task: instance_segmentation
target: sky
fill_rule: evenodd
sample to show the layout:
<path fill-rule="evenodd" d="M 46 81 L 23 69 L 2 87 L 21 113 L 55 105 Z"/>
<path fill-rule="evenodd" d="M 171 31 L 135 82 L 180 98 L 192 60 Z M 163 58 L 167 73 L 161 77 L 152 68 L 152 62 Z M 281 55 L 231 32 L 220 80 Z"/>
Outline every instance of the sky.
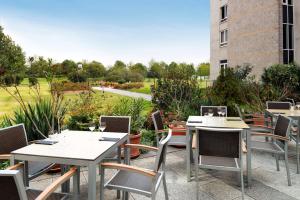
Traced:
<path fill-rule="evenodd" d="M 151 60 L 170 62 L 183 62 L 196 64 L 209 61 L 210 52 L 209 47 L 209 22 L 209 0 L 203 0 L 12 0 L 0 0 L 0 25 L 4 27 L 4 32 L 12 37 L 14 41 L 22 47 L 27 56 L 43 56 L 47 58 L 52 58 L 59 63 L 65 59 L 71 59 L 78 62 L 84 60 L 90 61 L 95 60 L 99 61 L 106 65 L 111 65 L 117 60 L 121 60 L 127 63 L 132 62 L 141 62 L 146 64 Z"/>

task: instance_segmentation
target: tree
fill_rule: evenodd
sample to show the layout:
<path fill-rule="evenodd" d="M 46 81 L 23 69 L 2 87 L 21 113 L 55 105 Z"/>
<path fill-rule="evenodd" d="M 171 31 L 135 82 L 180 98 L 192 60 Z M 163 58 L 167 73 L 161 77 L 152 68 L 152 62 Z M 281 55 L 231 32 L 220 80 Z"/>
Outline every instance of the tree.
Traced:
<path fill-rule="evenodd" d="M 7 35 L 4 34 L 3 29 L 0 25 L 0 82 L 3 84 L 19 84 L 23 78 L 26 70 L 25 63 L 25 56 L 20 46 L 16 45 L 14 41 Z"/>
<path fill-rule="evenodd" d="M 129 69 L 132 73 L 138 73 L 144 77 L 148 76 L 147 75 L 147 71 L 148 73 L 147 67 L 141 63 L 137 63 L 135 64 L 130 66 Z"/>
<path fill-rule="evenodd" d="M 32 59 L 31 57 L 30 59 L 31 63 L 27 73 L 28 73 L 29 77 L 44 77 L 46 73 L 52 70 L 51 68 L 52 66 L 52 60 L 50 59 L 44 59 L 41 55 L 40 57 Z"/>
<path fill-rule="evenodd" d="M 83 64 L 83 68 L 85 71 L 88 77 L 92 78 L 103 77 L 104 77 L 106 73 L 106 69 L 102 63 L 95 61 L 90 62 L 92 63 L 87 63 Z"/>
<path fill-rule="evenodd" d="M 198 65 L 197 74 L 200 76 L 209 76 L 210 74 L 210 63 L 202 63 Z"/>
<path fill-rule="evenodd" d="M 162 62 L 157 62 L 153 60 L 151 60 L 149 64 L 149 68 L 148 77 L 151 78 L 158 78 L 162 76 L 163 72 L 167 65 L 166 63 Z"/>
<path fill-rule="evenodd" d="M 61 64 L 62 68 L 62 72 L 65 76 L 66 75 L 69 73 L 73 72 L 77 70 L 77 65 L 74 61 L 70 60 L 64 60 Z"/>

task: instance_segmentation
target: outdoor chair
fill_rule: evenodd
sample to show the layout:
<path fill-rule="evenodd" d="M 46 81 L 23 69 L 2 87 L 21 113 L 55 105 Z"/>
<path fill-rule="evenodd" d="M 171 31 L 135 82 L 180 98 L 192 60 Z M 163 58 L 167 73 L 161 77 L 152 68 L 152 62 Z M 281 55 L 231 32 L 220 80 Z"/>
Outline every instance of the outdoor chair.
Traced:
<path fill-rule="evenodd" d="M 117 190 L 121 190 L 124 192 L 128 192 L 140 194 L 149 197 L 153 200 L 156 198 L 156 193 L 162 181 L 163 183 L 165 195 L 165 199 L 168 200 L 168 195 L 165 174 L 165 163 L 166 159 L 167 147 L 169 141 L 171 137 L 172 132 L 173 131 L 169 130 L 168 135 L 162 139 L 159 143 L 158 147 L 153 147 L 142 145 L 126 144 L 125 147 L 128 148 L 138 148 L 157 152 L 154 168 L 152 169 L 146 169 L 123 164 L 107 163 L 102 163 L 101 168 L 103 176 L 101 176 L 100 190 L 101 200 L 104 196 L 104 189 Z M 118 170 L 116 174 L 108 181 L 105 184 L 104 181 L 105 169 L 114 169 Z"/>
<path fill-rule="evenodd" d="M 242 137 L 243 129 L 216 128 L 198 127 L 196 130 L 196 151 L 195 162 L 196 172 L 195 177 L 198 185 L 198 180 L 199 168 L 206 169 L 211 169 L 215 170 L 228 171 L 239 172 L 240 178 L 242 197 L 244 200 L 244 192 L 243 169 L 243 158 L 242 160 L 243 152 L 243 146 Z"/>
<path fill-rule="evenodd" d="M 200 112 L 201 116 L 206 116 L 209 112 L 210 110 L 213 114 L 213 116 L 219 116 L 218 111 L 220 109 L 225 110 L 225 117 L 227 117 L 227 106 L 201 106 Z"/>
<path fill-rule="evenodd" d="M 172 136 L 169 142 L 167 143 L 170 145 L 176 145 L 185 146 L 186 144 L 186 138 L 185 134 L 183 135 L 177 135 L 173 134 L 175 132 L 179 133 L 181 132 L 186 133 L 185 122 L 180 122 L 182 123 L 177 122 L 168 124 L 164 124 L 163 121 L 163 119 L 159 110 L 158 110 L 151 115 L 155 130 L 156 136 L 156 141 L 158 146 L 160 140 L 162 136 L 162 134 L 166 133 L 171 129 L 172 130 Z M 168 127 L 169 129 L 165 129 L 165 127 Z M 174 127 L 179 127 L 180 125 L 180 128 L 176 128 Z"/>
<path fill-rule="evenodd" d="M 290 102 L 286 102 L 272 101 L 267 101 L 266 103 L 267 109 L 276 109 L 289 110 L 291 106 L 291 103 Z"/>
<path fill-rule="evenodd" d="M 265 152 L 273 154 L 275 157 L 277 169 L 278 172 L 279 170 L 279 156 L 284 156 L 286 168 L 287 175 L 288 185 L 291 186 L 291 182 L 289 169 L 288 158 L 288 148 L 289 136 L 291 125 L 291 119 L 283 116 L 279 115 L 274 129 L 272 128 L 271 127 L 269 133 L 264 133 L 252 132 L 251 130 L 251 136 L 266 137 L 273 139 L 270 141 L 260 141 L 252 140 L 251 138 L 250 145 L 250 150 L 248 146 L 248 150 Z"/>
<path fill-rule="evenodd" d="M 269 132 L 269 128 L 273 128 L 269 126 L 267 126 L 269 123 L 271 119 L 269 118 L 264 118 L 266 117 L 260 118 L 262 117 L 257 117 L 253 114 L 246 114 L 241 111 L 240 107 L 236 104 L 235 103 L 235 107 L 238 113 L 240 118 L 246 123 L 249 125 L 251 131 L 258 132 L 268 133 Z M 257 120 L 262 120 L 264 121 L 264 125 L 256 125 L 255 122 Z"/>
<path fill-rule="evenodd" d="M 19 149 L 28 145 L 26 131 L 23 124 L 18 124 L 20 125 L 11 126 L 6 128 L 0 129 L 0 160 L 10 160 L 11 155 L 9 154 L 13 151 Z M 24 182 L 25 182 L 25 186 L 29 186 L 29 181 L 37 177 L 50 170 L 54 165 L 54 164 L 42 162 L 30 161 L 26 161 L 24 162 L 24 166 L 25 174 L 26 174 Z"/>
<path fill-rule="evenodd" d="M 47 199 L 52 200 L 65 199 L 70 196 L 70 194 L 58 193 L 53 192 L 61 185 L 68 180 L 73 176 L 73 179 L 76 179 L 74 186 L 74 195 L 79 195 L 79 188 L 77 184 L 79 181 L 77 168 L 74 167 L 72 168 L 62 176 L 57 179 L 43 191 L 35 190 L 27 188 L 24 185 L 22 174 L 20 168 L 24 168 L 23 163 L 18 164 L 10 167 L 5 170 L 0 170 L 0 191 L 1 199 L 10 200 L 45 200 Z"/>
<path fill-rule="evenodd" d="M 129 116 L 100 116 L 100 122 L 104 122 L 106 123 L 106 127 L 104 131 L 104 132 L 119 133 L 126 133 L 130 134 L 130 127 L 131 117 Z M 119 163 L 121 163 L 121 147 L 119 147 L 119 148 L 105 159 L 107 161 L 116 161 Z"/>

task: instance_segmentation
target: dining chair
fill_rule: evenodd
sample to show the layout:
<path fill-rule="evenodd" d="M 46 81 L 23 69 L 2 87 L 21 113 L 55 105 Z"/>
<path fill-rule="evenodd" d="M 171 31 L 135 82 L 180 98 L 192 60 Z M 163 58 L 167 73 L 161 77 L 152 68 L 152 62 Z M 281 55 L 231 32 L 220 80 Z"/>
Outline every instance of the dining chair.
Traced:
<path fill-rule="evenodd" d="M 196 145 L 195 168 L 196 166 L 195 173 L 196 171 L 195 178 L 198 185 L 199 180 L 198 176 L 199 172 L 199 168 L 204 169 L 239 172 L 240 176 L 241 191 L 242 195 L 242 199 L 244 199 L 244 192 L 243 169 L 243 141 L 242 137 L 243 129 L 218 128 L 204 127 L 196 127 Z"/>
<path fill-rule="evenodd" d="M 79 188 L 77 184 L 79 180 L 79 175 L 77 167 L 73 167 L 67 172 L 62 176 L 57 179 L 43 191 L 35 190 L 25 187 L 22 174 L 20 169 L 24 168 L 23 163 L 18 164 L 10 167 L 4 170 L 0 170 L 0 189 L 1 199 L 10 200 L 43 200 L 50 199 L 48 200 L 55 199 L 65 199 L 70 196 L 70 194 L 62 193 L 55 193 L 55 190 L 61 185 L 72 177 L 73 177 L 74 181 L 74 196 L 79 195 Z"/>
<path fill-rule="evenodd" d="M 291 106 L 291 103 L 289 102 L 272 101 L 271 101 L 267 101 L 266 104 L 267 109 L 276 109 L 289 110 Z"/>
<path fill-rule="evenodd" d="M 278 172 L 280 170 L 279 165 L 279 156 L 284 156 L 285 163 L 286 167 L 286 171 L 287 175 L 288 185 L 291 186 L 291 182 L 290 175 L 288 160 L 288 149 L 289 135 L 292 122 L 293 121 L 289 118 L 279 115 L 276 122 L 275 127 L 276 128 L 270 128 L 269 133 L 260 133 L 251 131 L 251 136 L 262 137 L 267 137 L 273 139 L 269 141 L 250 140 L 250 149 L 248 150 L 254 151 L 258 151 L 273 154 L 275 158 L 276 162 L 277 170 Z"/>
<path fill-rule="evenodd" d="M 219 116 L 218 111 L 220 109 L 225 110 L 225 117 L 227 117 L 227 106 L 201 106 L 200 111 L 201 116 L 204 116 L 211 110 L 213 114 L 213 116 Z"/>
<path fill-rule="evenodd" d="M 104 189 L 115 190 L 121 190 L 124 192 L 128 192 L 140 194 L 155 200 L 157 192 L 162 181 L 165 195 L 165 199 L 168 200 L 168 195 L 166 181 L 165 173 L 166 173 L 165 167 L 167 148 L 167 146 L 172 134 L 170 129 L 167 136 L 160 140 L 158 147 L 153 147 L 142 145 L 129 144 L 125 144 L 125 148 L 138 148 L 157 152 L 155 162 L 154 168 L 150 169 L 146 169 L 138 167 L 123 164 L 109 163 L 101 163 L 101 175 L 102 173 L 100 184 L 100 199 L 104 199 Z M 106 169 L 113 169 L 118 170 L 114 176 L 109 180 L 105 183 L 104 181 Z"/>
<path fill-rule="evenodd" d="M 24 124 L 20 124 L 16 125 L 5 128 L 0 129 L 0 160 L 10 160 L 11 155 L 9 154 L 13 151 L 19 149 L 28 145 L 27 135 L 25 129 Z M 25 176 L 24 178 L 25 186 L 29 186 L 29 181 L 37 177 L 50 170 L 54 165 L 53 163 L 49 163 L 33 161 L 25 161 L 24 164 Z"/>
<path fill-rule="evenodd" d="M 163 119 L 161 115 L 161 113 L 158 109 L 158 111 L 152 113 L 151 116 L 154 125 L 156 136 L 156 144 L 158 145 L 161 138 L 162 138 L 162 134 L 167 133 L 170 129 L 172 130 L 172 136 L 169 142 L 167 143 L 170 145 L 176 145 L 185 146 L 186 144 L 186 138 L 185 134 L 183 135 L 177 135 L 173 134 L 174 133 L 186 133 L 185 122 L 180 122 L 182 123 L 177 122 L 168 124 L 164 124 L 163 121 Z M 165 129 L 165 127 L 168 127 L 168 129 Z M 181 126 L 178 128 L 176 127 Z"/>

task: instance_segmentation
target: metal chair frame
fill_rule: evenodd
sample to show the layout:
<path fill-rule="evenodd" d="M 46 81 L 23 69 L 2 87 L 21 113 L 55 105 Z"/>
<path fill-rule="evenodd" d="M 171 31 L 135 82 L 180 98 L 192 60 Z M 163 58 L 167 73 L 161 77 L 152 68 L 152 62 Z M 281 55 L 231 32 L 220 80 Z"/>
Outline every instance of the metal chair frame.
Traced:
<path fill-rule="evenodd" d="M 195 178 L 198 185 L 199 181 L 198 175 L 199 173 L 199 168 L 205 169 L 209 169 L 225 171 L 229 171 L 238 172 L 240 173 L 241 191 L 242 195 L 242 199 L 244 199 L 244 189 L 243 168 L 243 148 L 242 150 L 243 134 L 244 130 L 242 129 L 238 129 L 220 128 L 196 127 L 196 144 L 195 169 Z M 201 160 L 199 162 L 199 156 L 201 158 L 201 156 L 199 152 L 199 132 L 202 132 L 200 131 L 217 132 L 223 133 L 230 132 L 234 132 L 239 133 L 239 143 L 238 152 L 239 156 L 238 158 L 234 158 L 235 164 L 236 162 L 236 167 L 221 166 L 209 165 L 202 164 Z M 198 190 L 197 192 L 197 200 L 198 198 Z M 223 158 L 221 157 L 216 157 L 219 158 Z"/>
<path fill-rule="evenodd" d="M 116 166 L 112 164 L 108 163 L 102 163 L 101 171 L 102 177 L 101 175 L 100 192 L 100 199 L 104 199 L 104 189 L 106 188 L 112 190 L 121 190 L 124 192 L 130 192 L 140 194 L 149 197 L 153 200 L 155 200 L 157 192 L 162 181 L 163 183 L 165 195 L 165 199 L 168 200 L 168 194 L 165 175 L 165 167 L 167 148 L 168 143 L 171 137 L 171 130 L 169 130 L 168 135 L 159 142 L 159 148 L 154 147 L 150 147 L 142 145 L 137 145 L 131 144 L 130 147 L 138 147 L 157 151 L 157 154 L 155 162 L 155 166 L 153 170 L 140 168 L 126 169 L 127 166 L 130 167 L 129 165 L 122 165 Z M 151 192 L 130 187 L 126 186 L 116 185 L 110 184 L 111 182 L 118 174 L 121 170 L 134 171 L 131 173 L 144 174 L 151 173 L 152 175 L 151 182 L 152 180 Z M 105 183 L 104 181 L 105 171 L 106 168 L 116 169 L 119 170 L 110 180 Z"/>
<path fill-rule="evenodd" d="M 26 186 L 29 186 L 29 181 L 32 180 L 40 175 L 45 173 L 51 169 L 55 164 L 48 164 L 50 165 L 40 171 L 37 172 L 33 174 L 29 174 L 28 163 L 28 161 L 25 161 L 24 164 L 24 182 Z M 28 144 L 28 139 L 26 130 L 24 124 L 22 123 L 23 124 L 19 124 L 4 128 L 1 128 L 0 131 L 0 136 L 2 131 L 15 128 L 18 127 L 22 127 L 22 130 L 24 134 L 25 141 L 26 147 Z"/>

